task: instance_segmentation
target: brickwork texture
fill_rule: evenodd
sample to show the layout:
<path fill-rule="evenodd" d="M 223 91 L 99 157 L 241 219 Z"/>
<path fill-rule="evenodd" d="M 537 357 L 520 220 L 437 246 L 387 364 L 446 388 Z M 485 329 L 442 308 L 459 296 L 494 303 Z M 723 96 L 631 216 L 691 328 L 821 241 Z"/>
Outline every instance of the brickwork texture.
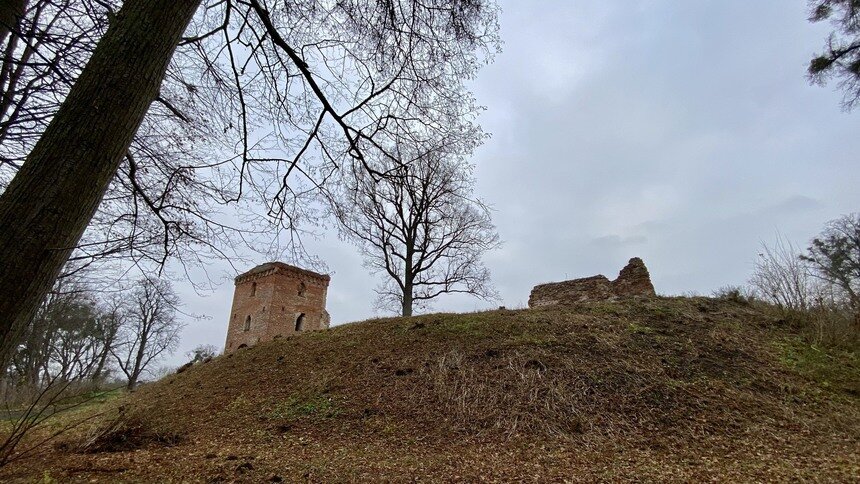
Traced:
<path fill-rule="evenodd" d="M 549 306 L 563 304 L 572 304 L 591 301 L 613 300 L 625 297 L 648 297 L 656 295 L 648 270 L 641 258 L 633 257 L 620 272 L 618 277 L 613 282 L 604 276 L 600 275 L 560 282 L 537 285 L 532 289 L 529 299 L 529 307 Z"/>
<path fill-rule="evenodd" d="M 248 346 L 301 332 L 325 329 L 329 327 L 329 315 L 325 309 L 327 289 L 331 277 L 279 262 L 270 262 L 256 267 L 238 276 L 235 280 L 235 288 L 224 353 L 229 353 Z"/>

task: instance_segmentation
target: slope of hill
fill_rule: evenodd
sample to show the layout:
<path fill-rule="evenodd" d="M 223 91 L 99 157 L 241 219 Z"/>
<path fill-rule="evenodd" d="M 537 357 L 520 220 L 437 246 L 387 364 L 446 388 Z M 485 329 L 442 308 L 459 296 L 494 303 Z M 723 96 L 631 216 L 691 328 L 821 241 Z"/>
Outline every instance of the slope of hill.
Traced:
<path fill-rule="evenodd" d="M 0 478 L 25 480 L 45 476 L 61 480 L 331 481 L 426 480 L 593 481 L 598 479 L 747 480 L 785 480 L 801 478 L 847 481 L 860 475 L 860 364 L 855 353 L 832 353 L 804 344 L 787 324 L 752 306 L 705 298 L 656 298 L 651 300 L 585 304 L 566 309 L 512 310 L 372 320 L 271 342 L 221 357 L 144 387 L 106 409 L 103 415 L 37 456 L 0 471 Z"/>

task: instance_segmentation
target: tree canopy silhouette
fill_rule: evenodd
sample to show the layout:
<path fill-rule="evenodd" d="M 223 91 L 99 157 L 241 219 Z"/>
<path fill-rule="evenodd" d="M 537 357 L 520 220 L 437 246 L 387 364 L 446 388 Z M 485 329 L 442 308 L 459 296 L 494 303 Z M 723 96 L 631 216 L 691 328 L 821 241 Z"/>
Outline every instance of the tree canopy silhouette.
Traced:
<path fill-rule="evenodd" d="M 357 168 L 377 178 L 384 174 L 383 162 L 394 159 L 386 148 L 399 142 L 422 143 L 460 132 L 481 136 L 474 117 L 478 109 L 464 84 L 498 49 L 496 5 L 486 0 L 358 1 L 328 2 L 309 0 L 285 3 L 260 0 L 158 1 L 126 0 L 117 11 L 113 2 L 92 0 L 94 10 L 81 13 L 108 26 L 90 54 L 84 50 L 64 90 L 59 88 L 56 113 L 48 111 L 44 128 L 22 162 L 5 155 L 14 174 L 0 199 L 0 305 L 3 360 L 96 214 L 107 213 L 107 230 L 94 239 L 98 245 L 117 240 L 116 254 L 154 246 L 148 239 L 156 232 L 160 248 L 140 257 L 160 264 L 187 239 L 189 252 L 231 228 L 209 210 L 220 205 L 264 214 L 266 223 L 297 230 L 302 219 L 319 215 L 309 198 L 330 189 L 330 180 L 339 170 Z M 26 38 L 21 29 L 40 2 L 25 1 L 4 39 Z M 82 3 L 57 0 L 46 3 L 67 14 Z M 92 253 L 113 253 L 104 244 Z M 265 210 L 253 210 L 254 202 L 265 202 Z M 25 139 L 17 152 L 28 151 Z M 129 233 L 142 240 L 128 242 Z M 172 128 L 187 125 L 186 132 Z"/>
<path fill-rule="evenodd" d="M 860 100 L 860 3 L 855 0 L 810 0 L 811 13 L 809 19 L 813 22 L 830 21 L 834 28 L 827 40 L 822 53 L 815 56 L 810 62 L 808 73 L 812 82 L 823 85 L 834 78 L 844 93 L 843 106 L 847 111 L 853 109 Z"/>
<path fill-rule="evenodd" d="M 462 293 L 488 299 L 498 297 L 490 282 L 490 273 L 480 260 L 484 253 L 500 245 L 487 208 L 481 201 L 473 198 L 473 181 L 470 176 L 471 169 L 465 161 L 455 155 L 441 150 L 421 151 L 406 149 L 400 151 L 400 161 L 379 181 L 363 171 L 345 181 L 339 214 L 343 231 L 360 249 L 369 268 L 384 275 L 386 281 L 377 288 L 378 308 L 398 310 L 403 316 L 411 316 L 415 307 L 425 307 L 432 300 L 443 294 Z"/>

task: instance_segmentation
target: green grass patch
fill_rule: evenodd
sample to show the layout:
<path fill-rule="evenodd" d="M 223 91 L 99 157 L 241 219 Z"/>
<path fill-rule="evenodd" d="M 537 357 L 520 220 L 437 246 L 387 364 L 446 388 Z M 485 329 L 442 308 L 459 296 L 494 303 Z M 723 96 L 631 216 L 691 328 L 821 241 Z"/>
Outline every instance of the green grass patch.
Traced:
<path fill-rule="evenodd" d="M 558 340 L 553 334 L 545 334 L 523 333 L 524 334 L 514 335 L 507 339 L 504 343 L 507 346 L 515 347 L 522 346 L 537 346 L 541 347 L 552 346 L 558 344 Z"/>
<path fill-rule="evenodd" d="M 244 412 L 248 409 L 252 407 L 252 403 L 243 395 L 239 395 L 230 402 L 227 406 L 227 410 L 231 412 Z"/>
<path fill-rule="evenodd" d="M 290 397 L 285 401 L 278 403 L 267 412 L 265 416 L 270 419 L 283 420 L 293 420 L 304 417 L 312 417 L 333 418 L 340 414 L 341 409 L 336 400 L 333 396 L 325 394 L 320 394 L 316 395 L 303 397 Z"/>
<path fill-rule="evenodd" d="M 119 387 L 114 389 L 101 391 L 92 391 L 75 398 L 75 403 L 79 402 L 85 405 L 89 405 L 102 404 L 111 400 L 113 400 L 121 396 L 125 393 L 125 387 Z"/>
<path fill-rule="evenodd" d="M 599 302 L 586 305 L 583 312 L 587 311 L 590 314 L 597 316 L 606 316 L 619 317 L 625 314 L 626 310 L 618 305 L 618 304 L 610 302 Z"/>
<path fill-rule="evenodd" d="M 413 323 L 413 327 L 420 327 L 420 323 L 424 323 L 427 330 L 434 332 L 471 336 L 483 337 L 488 335 L 487 327 L 488 321 L 482 317 L 470 315 L 461 315 L 446 314 L 419 320 Z"/>
<path fill-rule="evenodd" d="M 683 316 L 682 312 L 678 309 L 673 307 L 668 307 L 664 305 L 650 305 L 646 308 L 648 309 L 648 315 L 662 321 L 677 319 L 681 318 Z"/>
<path fill-rule="evenodd" d="M 628 323 L 628 330 L 635 334 L 650 334 L 654 333 L 654 329 L 646 325 L 642 325 L 635 323 Z"/>
<path fill-rule="evenodd" d="M 54 484 L 59 482 L 58 480 L 52 477 L 48 471 L 44 471 L 42 477 L 38 482 L 42 484 Z"/>
<path fill-rule="evenodd" d="M 799 337 L 789 337 L 776 343 L 780 350 L 780 359 L 783 364 L 800 374 L 817 383 L 820 387 L 849 395 L 856 398 L 860 397 L 860 356 L 856 351 L 852 351 L 821 347 L 809 343 Z"/>

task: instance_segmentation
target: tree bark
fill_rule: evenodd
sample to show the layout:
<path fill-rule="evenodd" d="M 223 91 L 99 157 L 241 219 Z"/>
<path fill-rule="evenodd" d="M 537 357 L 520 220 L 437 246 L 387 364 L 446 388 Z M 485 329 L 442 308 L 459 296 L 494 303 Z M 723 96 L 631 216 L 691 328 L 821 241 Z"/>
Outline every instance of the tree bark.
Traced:
<path fill-rule="evenodd" d="M 413 300 L 414 278 L 413 269 L 414 239 L 407 237 L 406 240 L 406 256 L 405 261 L 404 280 L 401 313 L 403 317 L 411 317 L 413 309 Z"/>
<path fill-rule="evenodd" d="M 0 198 L 0 366 L 4 368 L 15 345 L 89 223 L 150 105 L 156 96 L 172 54 L 201 0 L 126 0 L 55 116 L 15 177 Z"/>
<path fill-rule="evenodd" d="M 103 379 L 106 375 L 103 374 L 107 365 L 107 362 L 110 355 L 110 350 L 114 342 L 113 336 L 105 338 L 103 342 L 103 347 L 98 357 L 92 377 L 92 381 L 97 384 L 101 384 Z"/>
<path fill-rule="evenodd" d="M 402 304 L 402 317 L 408 317 L 412 316 L 413 302 L 412 291 L 412 287 L 409 283 L 403 293 Z"/>
<path fill-rule="evenodd" d="M 127 390 L 133 390 L 136 386 L 143 369 L 142 365 L 144 358 L 150 330 L 148 322 L 144 321 L 143 324 L 140 336 L 140 342 L 134 357 L 134 362 L 131 373 L 128 376 Z"/>

